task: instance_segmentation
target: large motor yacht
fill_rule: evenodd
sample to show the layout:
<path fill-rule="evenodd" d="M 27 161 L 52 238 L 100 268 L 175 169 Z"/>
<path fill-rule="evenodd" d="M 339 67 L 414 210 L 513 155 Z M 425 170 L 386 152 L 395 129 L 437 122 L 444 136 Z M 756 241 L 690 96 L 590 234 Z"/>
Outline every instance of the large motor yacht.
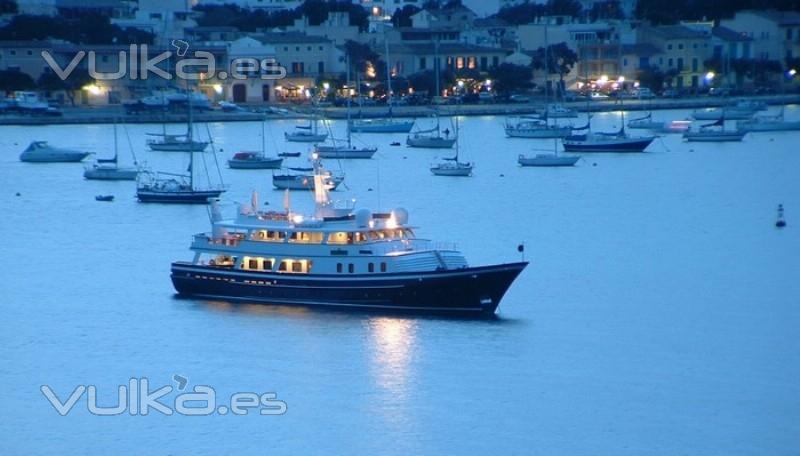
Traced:
<path fill-rule="evenodd" d="M 240 206 L 235 220 L 224 220 L 216 203 L 211 208 L 212 231 L 195 235 L 191 245 L 193 260 L 173 262 L 170 277 L 179 295 L 215 299 L 223 299 L 281 305 L 323 306 L 451 313 L 494 313 L 506 291 L 528 262 L 522 262 L 472 267 L 455 247 L 442 245 L 418 238 L 405 210 L 397 209 L 384 213 L 373 213 L 366 209 L 338 208 L 329 201 L 323 172 L 314 172 L 315 213 L 310 217 L 291 212 L 287 196 L 284 202 L 285 211 L 260 212 L 255 193 L 252 204 Z"/>

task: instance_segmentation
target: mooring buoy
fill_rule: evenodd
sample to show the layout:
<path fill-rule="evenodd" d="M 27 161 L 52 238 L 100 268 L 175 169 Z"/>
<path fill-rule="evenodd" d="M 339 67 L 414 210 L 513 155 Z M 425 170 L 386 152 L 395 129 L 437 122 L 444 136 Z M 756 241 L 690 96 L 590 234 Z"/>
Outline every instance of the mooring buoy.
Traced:
<path fill-rule="evenodd" d="M 776 227 L 781 228 L 785 227 L 786 226 L 786 222 L 784 216 L 784 209 L 782 204 L 778 204 L 778 215 L 777 220 L 775 224 Z"/>

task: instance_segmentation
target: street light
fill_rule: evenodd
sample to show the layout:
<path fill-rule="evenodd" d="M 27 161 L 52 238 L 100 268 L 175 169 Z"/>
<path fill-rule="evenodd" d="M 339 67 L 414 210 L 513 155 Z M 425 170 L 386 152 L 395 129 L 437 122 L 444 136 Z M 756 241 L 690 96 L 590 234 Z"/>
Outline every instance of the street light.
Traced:
<path fill-rule="evenodd" d="M 716 76 L 714 72 L 713 71 L 709 71 L 705 76 L 706 81 L 711 82 L 714 78 Z"/>
<path fill-rule="evenodd" d="M 791 77 L 793 77 L 797 74 L 797 70 L 795 69 L 790 69 L 788 73 Z"/>

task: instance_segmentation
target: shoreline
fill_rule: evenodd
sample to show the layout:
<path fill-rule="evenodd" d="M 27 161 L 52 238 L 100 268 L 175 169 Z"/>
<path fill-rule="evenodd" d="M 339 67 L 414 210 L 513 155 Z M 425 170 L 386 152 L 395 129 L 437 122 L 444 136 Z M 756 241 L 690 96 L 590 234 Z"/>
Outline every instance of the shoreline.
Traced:
<path fill-rule="evenodd" d="M 186 115 L 172 113 L 166 114 L 126 114 L 122 106 L 104 107 L 63 107 L 63 115 L 57 117 L 22 115 L 0 115 L 0 126 L 30 126 L 113 123 L 115 119 L 120 123 L 137 124 L 186 123 Z M 560 103 L 579 112 L 609 112 L 618 111 L 621 105 L 626 111 L 653 111 L 675 109 L 701 109 L 725 106 L 740 100 L 762 101 L 769 105 L 781 105 L 800 104 L 800 94 L 740 97 L 709 97 L 676 99 L 624 100 L 622 104 L 615 100 L 592 101 L 588 104 L 584 101 Z M 445 115 L 482 116 L 493 115 L 508 116 L 536 114 L 545 104 L 537 101 L 529 103 L 505 104 L 443 105 L 401 106 L 392 108 L 394 117 L 428 117 L 437 112 Z M 276 105 L 289 111 L 286 115 L 269 113 L 208 111 L 193 113 L 194 121 L 202 123 L 215 122 L 241 122 L 284 119 L 291 120 L 308 118 L 314 111 L 311 106 Z M 351 108 L 351 117 L 388 117 L 388 109 L 384 106 L 377 107 Z M 345 119 L 347 115 L 345 107 L 330 107 L 318 109 L 322 116 L 331 119 Z"/>

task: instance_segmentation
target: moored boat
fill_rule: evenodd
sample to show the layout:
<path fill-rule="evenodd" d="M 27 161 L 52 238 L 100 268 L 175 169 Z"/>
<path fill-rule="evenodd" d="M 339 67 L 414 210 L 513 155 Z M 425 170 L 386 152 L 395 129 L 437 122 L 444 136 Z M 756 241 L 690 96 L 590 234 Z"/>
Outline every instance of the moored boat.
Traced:
<path fill-rule="evenodd" d="M 47 141 L 33 141 L 28 146 L 20 155 L 20 161 L 35 163 L 77 162 L 84 160 L 91 153 L 82 151 L 60 148 L 49 145 Z"/>
<path fill-rule="evenodd" d="M 373 213 L 365 209 L 337 208 L 329 201 L 322 175 L 315 171 L 314 178 L 320 185 L 315 186 L 315 213 L 308 217 L 292 212 L 286 199 L 282 212 L 262 212 L 255 204 L 241 207 L 235 219 L 224 220 L 217 206 L 212 206 L 212 231 L 194 235 L 191 245 L 193 260 L 172 262 L 171 279 L 179 296 L 283 305 L 320 306 L 350 309 L 356 308 L 453 314 L 493 314 L 509 287 L 527 265 L 525 261 L 484 266 L 470 266 L 460 251 L 453 246 L 444 246 L 417 237 L 415 228 L 408 223 L 408 213 L 401 208 L 384 213 Z"/>

